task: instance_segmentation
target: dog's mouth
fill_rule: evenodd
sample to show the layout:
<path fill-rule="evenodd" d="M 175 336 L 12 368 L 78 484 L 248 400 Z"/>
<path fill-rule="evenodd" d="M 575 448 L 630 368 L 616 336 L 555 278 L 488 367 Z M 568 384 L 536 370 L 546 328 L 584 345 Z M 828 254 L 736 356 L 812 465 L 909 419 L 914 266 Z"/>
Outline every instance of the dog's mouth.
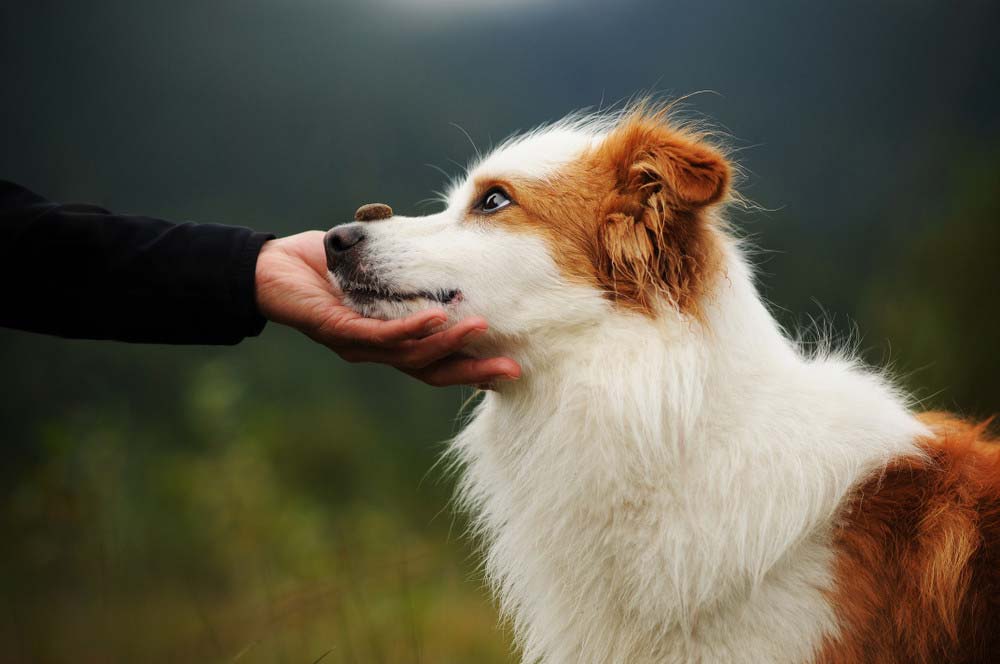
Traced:
<path fill-rule="evenodd" d="M 404 302 L 424 299 L 442 304 L 449 304 L 461 299 L 461 292 L 457 289 L 440 289 L 432 291 L 425 290 L 407 291 L 396 289 L 383 284 L 360 283 L 341 280 L 340 289 L 356 303 L 365 304 L 378 301 L 399 302 Z"/>

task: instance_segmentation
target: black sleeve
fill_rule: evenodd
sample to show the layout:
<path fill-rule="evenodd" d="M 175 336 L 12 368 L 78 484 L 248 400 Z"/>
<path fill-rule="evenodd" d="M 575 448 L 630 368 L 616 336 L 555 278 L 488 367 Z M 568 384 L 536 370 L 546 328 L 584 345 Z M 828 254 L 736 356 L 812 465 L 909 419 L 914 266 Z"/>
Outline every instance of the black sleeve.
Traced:
<path fill-rule="evenodd" d="M 15 184 L 0 180 L 0 326 L 70 337 L 173 344 L 234 344 L 261 331 L 266 322 L 256 309 L 254 290 L 256 260 L 262 244 L 272 237 L 243 228 L 211 224 L 177 223 L 145 217 L 116 215 L 95 206 L 54 204 Z"/>

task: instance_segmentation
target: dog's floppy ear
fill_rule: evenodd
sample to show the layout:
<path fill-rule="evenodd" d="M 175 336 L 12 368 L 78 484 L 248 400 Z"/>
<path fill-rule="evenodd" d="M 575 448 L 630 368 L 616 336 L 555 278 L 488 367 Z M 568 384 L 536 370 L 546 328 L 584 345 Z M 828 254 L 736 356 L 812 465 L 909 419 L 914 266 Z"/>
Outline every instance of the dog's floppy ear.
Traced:
<path fill-rule="evenodd" d="M 625 120 L 608 136 L 602 148 L 606 162 L 614 172 L 615 188 L 604 200 L 600 213 L 598 236 L 598 271 L 605 286 L 619 303 L 649 312 L 654 312 L 657 297 L 663 298 L 687 313 L 697 313 L 698 302 L 712 271 L 718 268 L 718 248 L 704 209 L 723 200 L 728 191 L 730 168 L 724 157 L 714 148 L 692 135 L 670 129 L 659 117 Z"/>

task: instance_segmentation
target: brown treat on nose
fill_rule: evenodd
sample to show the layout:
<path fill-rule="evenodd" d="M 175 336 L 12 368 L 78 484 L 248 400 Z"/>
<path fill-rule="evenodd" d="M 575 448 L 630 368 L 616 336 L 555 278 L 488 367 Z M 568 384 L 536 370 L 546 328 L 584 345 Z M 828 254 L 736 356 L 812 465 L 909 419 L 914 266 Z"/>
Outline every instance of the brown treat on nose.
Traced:
<path fill-rule="evenodd" d="M 360 206 L 357 210 L 354 217 L 356 221 L 375 221 L 389 218 L 393 216 L 393 211 L 391 207 L 382 203 L 371 203 Z"/>

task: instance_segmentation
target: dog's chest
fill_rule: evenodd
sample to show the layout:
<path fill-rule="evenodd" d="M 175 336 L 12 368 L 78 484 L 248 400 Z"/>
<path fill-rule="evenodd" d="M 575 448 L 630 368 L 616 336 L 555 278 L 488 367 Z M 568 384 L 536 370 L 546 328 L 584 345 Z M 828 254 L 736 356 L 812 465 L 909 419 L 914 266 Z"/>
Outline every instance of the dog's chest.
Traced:
<path fill-rule="evenodd" d="M 835 628 L 833 614 L 823 592 L 830 582 L 830 549 L 824 540 L 807 541 L 759 582 L 750 584 L 746 569 L 741 569 L 739 546 L 732 545 L 734 524 L 708 513 L 685 515 L 688 507 L 674 501 L 657 483 L 625 481 L 631 466 L 614 458 L 614 441 L 601 440 L 579 426 L 549 421 L 540 425 L 483 412 L 459 438 L 466 451 L 466 492 L 487 544 L 487 571 L 505 612 L 513 617 L 526 660 L 536 657 L 545 662 L 807 662 L 826 634 Z M 574 437 L 571 442 L 546 439 L 555 429 Z"/>

